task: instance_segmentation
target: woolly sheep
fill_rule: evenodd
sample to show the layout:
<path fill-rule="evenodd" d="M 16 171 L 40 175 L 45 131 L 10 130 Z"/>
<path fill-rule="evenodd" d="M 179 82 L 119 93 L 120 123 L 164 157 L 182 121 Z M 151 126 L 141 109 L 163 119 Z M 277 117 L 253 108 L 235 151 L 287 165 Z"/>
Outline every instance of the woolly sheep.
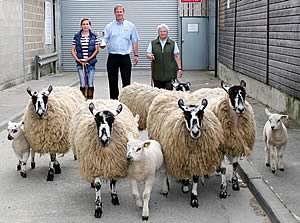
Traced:
<path fill-rule="evenodd" d="M 287 130 L 282 120 L 288 118 L 288 116 L 269 112 L 269 111 L 266 107 L 265 112 L 269 118 L 268 119 L 268 120 L 265 124 L 263 131 L 263 139 L 265 143 L 265 163 L 268 168 L 271 165 L 272 174 L 273 172 L 274 174 L 277 169 L 277 167 L 280 171 L 284 171 L 283 158 L 283 154 L 285 149 L 288 142 L 288 137 Z"/>
<path fill-rule="evenodd" d="M 237 175 L 238 157 L 250 155 L 253 150 L 256 136 L 256 124 L 253 110 L 250 104 L 245 100 L 246 94 L 246 82 L 241 79 L 240 85 L 226 86 L 222 80 L 221 83 L 222 88 L 217 88 L 209 90 L 205 89 L 201 89 L 191 94 L 194 96 L 205 96 L 209 102 L 208 109 L 212 111 L 217 117 L 221 123 L 224 130 L 224 138 L 226 139 L 222 145 L 221 143 L 222 151 L 223 149 L 228 157 L 232 158 L 233 171 L 232 182 L 232 190 L 239 190 L 238 178 Z"/>
<path fill-rule="evenodd" d="M 128 165 L 126 157 L 127 136 L 129 132 L 132 132 L 134 136 L 138 136 L 137 121 L 130 110 L 123 104 L 116 100 L 109 100 L 99 99 L 83 103 L 79 110 L 72 118 L 70 126 L 70 143 L 77 153 L 80 164 L 80 173 L 82 177 L 91 183 L 94 183 L 96 192 L 95 207 L 95 217 L 100 218 L 103 212 L 102 207 L 101 193 L 100 189 L 104 180 L 110 180 L 112 203 L 115 205 L 119 205 L 119 201 L 116 189 L 116 179 L 126 177 L 128 173 Z"/>
<path fill-rule="evenodd" d="M 181 82 L 177 79 L 176 78 L 173 82 L 172 80 L 173 90 L 177 91 L 190 92 L 191 92 L 191 83 L 189 82 Z"/>
<path fill-rule="evenodd" d="M 128 170 L 128 176 L 133 195 L 136 202 L 136 206 L 143 208 L 142 213 L 142 220 L 148 220 L 149 216 L 149 204 L 150 196 L 155 179 L 155 174 L 160 168 L 163 173 L 162 192 L 163 196 L 167 196 L 169 188 L 168 184 L 168 180 L 165 169 L 163 165 L 163 156 L 161 147 L 160 143 L 154 140 L 148 140 L 142 141 L 134 138 L 131 132 L 128 136 L 127 151 L 127 159 L 130 163 Z M 138 185 L 140 182 L 145 184 L 143 195 L 143 202 L 140 196 Z"/>
<path fill-rule="evenodd" d="M 68 136 L 69 138 L 69 124 L 73 113 L 77 111 L 80 104 L 84 102 L 85 100 L 81 92 L 75 88 L 69 87 L 52 87 L 51 84 L 48 88 L 38 92 L 32 92 L 28 86 L 27 91 L 31 98 L 29 101 L 23 117 L 24 123 L 24 129 L 25 135 L 33 151 L 41 154 L 50 153 L 50 160 L 47 181 L 53 181 L 54 177 L 54 173 L 59 174 L 61 173 L 60 165 L 56 158 L 56 154 L 64 154 L 69 151 L 70 146 Z"/>
<path fill-rule="evenodd" d="M 207 105 L 207 100 L 203 98 L 199 104 L 199 99 L 190 97 L 190 95 L 185 95 L 184 99 L 189 105 L 185 105 L 180 95 L 172 94 L 161 94 L 155 98 L 150 107 L 147 122 L 147 127 L 150 138 L 159 141 L 162 146 L 167 173 L 183 181 L 183 192 L 187 192 L 185 188 L 189 182 L 187 179 L 193 179 L 193 187 L 191 197 L 191 207 L 198 207 L 197 188 L 197 184 L 200 176 L 208 175 L 214 172 L 220 165 L 223 159 L 224 152 L 220 150 L 220 144 L 224 142 L 222 126 L 214 114 L 208 110 L 203 111 Z M 222 185 L 220 194 L 225 197 L 227 196 L 226 185 Z"/>
<path fill-rule="evenodd" d="M 26 170 L 26 164 L 30 154 L 30 146 L 27 140 L 24 135 L 23 129 L 22 128 L 24 124 L 22 121 L 17 123 L 18 122 L 13 122 L 9 121 L 8 124 L 7 131 L 8 129 L 8 140 L 12 140 L 12 147 L 14 151 L 14 152 L 18 159 L 17 170 L 21 170 L 20 173 L 21 177 L 25 178 L 27 177 Z M 31 151 L 31 168 L 34 169 L 35 167 L 35 162 L 34 160 L 35 156 L 35 152 Z"/>

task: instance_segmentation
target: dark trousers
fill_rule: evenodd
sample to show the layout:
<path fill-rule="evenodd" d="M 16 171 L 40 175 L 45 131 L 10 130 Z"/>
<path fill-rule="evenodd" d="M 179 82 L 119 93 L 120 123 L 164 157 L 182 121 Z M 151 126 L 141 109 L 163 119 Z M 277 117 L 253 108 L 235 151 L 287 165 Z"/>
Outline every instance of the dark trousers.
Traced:
<path fill-rule="evenodd" d="M 132 66 L 129 54 L 124 55 L 116 54 L 109 54 L 108 56 L 107 65 L 107 69 L 109 85 L 110 95 L 110 99 L 118 99 L 119 93 L 118 82 L 118 78 L 119 68 L 121 73 L 122 85 L 124 87 L 130 85 L 131 79 L 131 70 Z"/>
<path fill-rule="evenodd" d="M 155 87 L 168 90 L 173 90 L 173 86 L 171 80 L 169 81 L 165 81 L 153 80 L 154 86 Z"/>

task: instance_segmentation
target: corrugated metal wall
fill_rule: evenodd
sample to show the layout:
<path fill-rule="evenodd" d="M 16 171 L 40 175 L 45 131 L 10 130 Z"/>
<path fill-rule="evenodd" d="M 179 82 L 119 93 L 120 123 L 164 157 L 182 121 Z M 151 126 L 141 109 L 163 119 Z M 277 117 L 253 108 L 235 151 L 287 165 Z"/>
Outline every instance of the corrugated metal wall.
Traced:
<path fill-rule="evenodd" d="M 219 61 L 223 64 L 232 69 L 278 89 L 292 96 L 300 99 L 300 25 L 300 0 L 269 0 L 269 5 L 267 0 L 236 0 L 230 2 L 230 8 L 227 8 L 227 1 L 220 0 L 220 18 L 219 22 L 220 32 L 219 55 Z"/>
<path fill-rule="evenodd" d="M 138 31 L 140 37 L 139 48 L 139 63 L 135 68 L 150 68 L 150 63 L 146 56 L 146 50 L 150 41 L 157 36 L 157 26 L 162 23 L 165 23 L 169 26 L 170 30 L 169 36 L 177 41 L 178 37 L 178 0 L 125 0 L 121 1 L 109 0 L 62 0 L 62 51 L 62 69 L 65 71 L 75 71 L 75 63 L 70 53 L 71 44 L 74 34 L 80 30 L 80 19 L 84 17 L 89 17 L 92 22 L 92 28 L 94 32 L 103 31 L 105 25 L 114 20 L 113 8 L 116 4 L 121 3 L 125 6 L 125 19 L 126 19 L 134 23 Z M 106 50 L 101 50 L 98 56 L 97 70 L 106 70 L 106 65 L 107 51 Z"/>

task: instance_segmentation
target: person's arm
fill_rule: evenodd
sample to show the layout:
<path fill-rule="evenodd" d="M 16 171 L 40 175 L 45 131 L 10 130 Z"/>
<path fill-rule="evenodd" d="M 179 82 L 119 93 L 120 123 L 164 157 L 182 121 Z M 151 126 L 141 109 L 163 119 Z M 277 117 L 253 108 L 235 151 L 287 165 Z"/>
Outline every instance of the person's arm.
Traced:
<path fill-rule="evenodd" d="M 177 66 L 177 78 L 181 78 L 182 77 L 182 73 L 181 60 L 179 52 L 178 54 L 175 54 L 174 56 Z"/>
<path fill-rule="evenodd" d="M 77 56 L 77 54 L 75 48 L 77 46 L 73 45 L 72 45 L 71 49 L 71 53 L 73 57 L 77 62 L 81 64 L 83 62 L 81 61 L 80 60 Z"/>
<path fill-rule="evenodd" d="M 91 60 L 95 57 L 96 57 L 96 56 L 99 52 L 100 51 L 99 48 L 99 44 L 96 44 L 95 47 L 96 48 L 92 55 L 91 56 L 87 58 L 86 62 L 90 61 Z"/>
<path fill-rule="evenodd" d="M 134 57 L 134 64 L 135 66 L 138 62 L 138 41 L 137 41 L 133 43 L 133 47 Z"/>

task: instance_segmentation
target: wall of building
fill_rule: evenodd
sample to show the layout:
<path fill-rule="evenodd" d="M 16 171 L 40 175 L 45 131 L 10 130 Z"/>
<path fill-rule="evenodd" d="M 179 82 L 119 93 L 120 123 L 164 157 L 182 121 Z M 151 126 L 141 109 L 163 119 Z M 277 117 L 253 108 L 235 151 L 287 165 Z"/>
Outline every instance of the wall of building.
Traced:
<path fill-rule="evenodd" d="M 19 83 L 23 82 L 24 78 L 23 63 L 23 44 L 22 21 L 22 1 L 18 0 L 0 0 L 0 64 L 0 89 L 4 89 Z"/>

